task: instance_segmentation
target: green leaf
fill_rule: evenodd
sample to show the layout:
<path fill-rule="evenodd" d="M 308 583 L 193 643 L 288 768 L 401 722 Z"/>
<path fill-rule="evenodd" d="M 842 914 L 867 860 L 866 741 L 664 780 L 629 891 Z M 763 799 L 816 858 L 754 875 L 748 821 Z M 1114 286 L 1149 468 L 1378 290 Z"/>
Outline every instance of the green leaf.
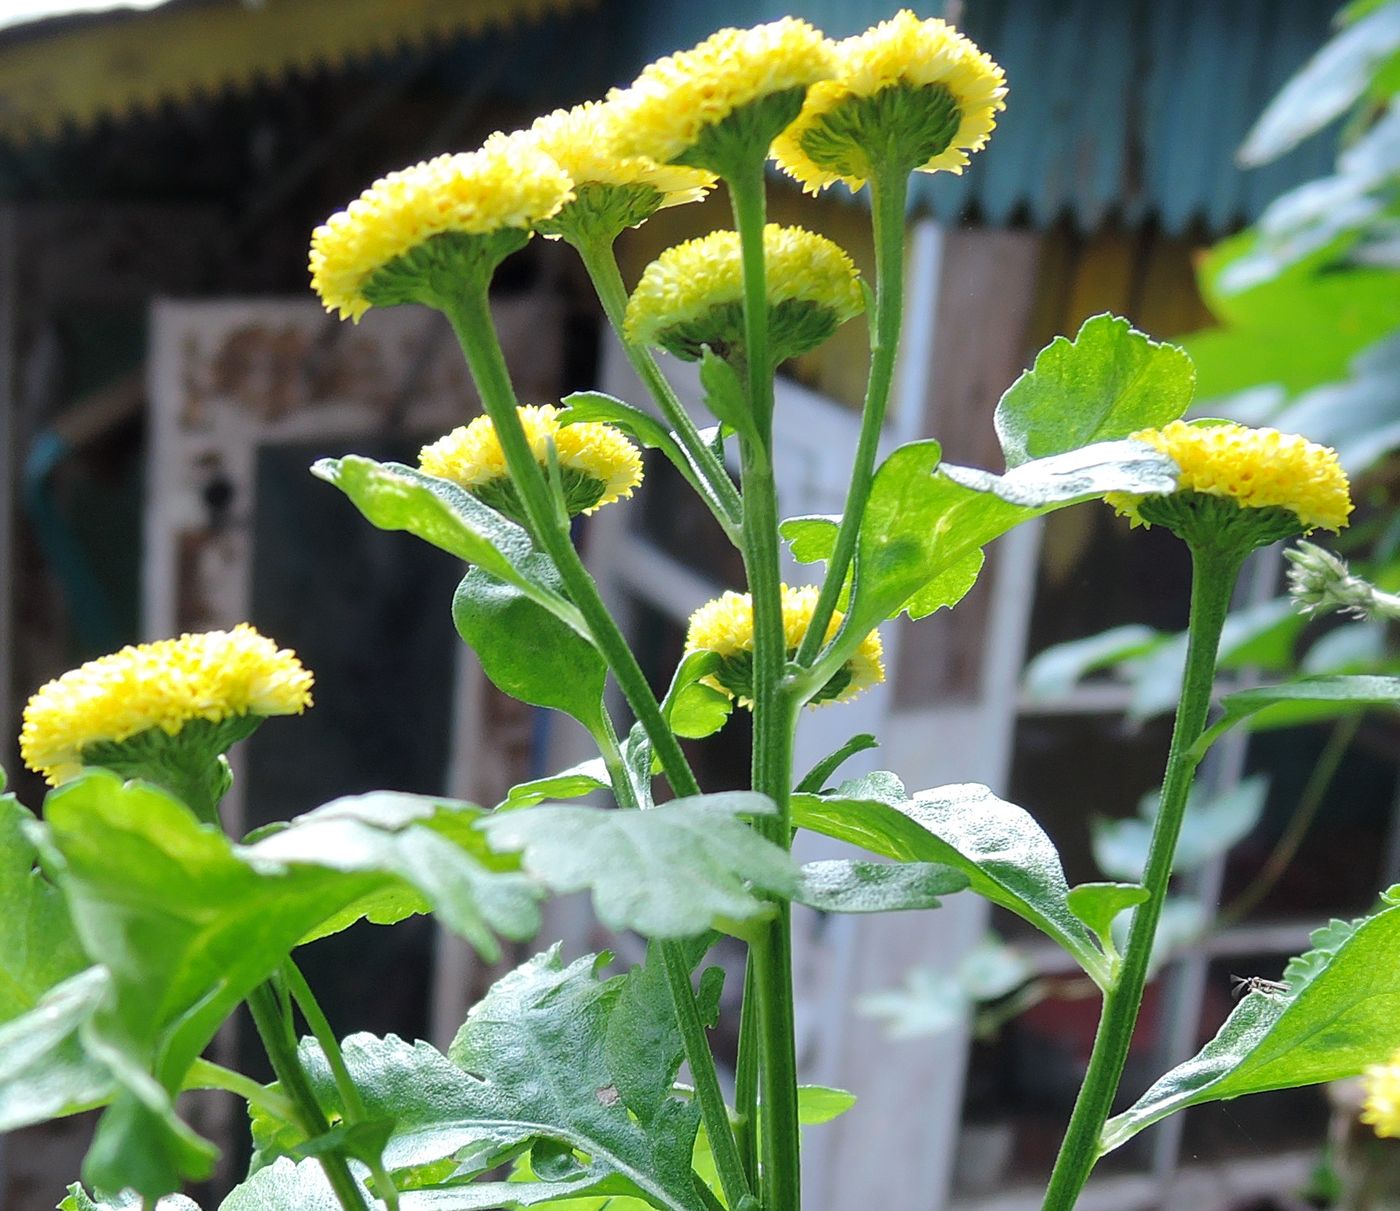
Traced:
<path fill-rule="evenodd" d="M 839 859 L 808 863 L 801 868 L 799 888 L 793 896 L 795 901 L 825 912 L 872 913 L 935 908 L 941 906 L 938 897 L 966 889 L 971 884 L 967 874 L 949 866 L 922 862 L 890 864 Z"/>
<path fill-rule="evenodd" d="M 58 1204 L 57 1211 L 141 1211 L 142 1201 L 140 1195 L 128 1190 L 117 1196 L 102 1195 L 97 1198 L 90 1197 L 80 1184 L 73 1184 L 68 1187 L 67 1196 Z M 153 1211 L 199 1211 L 198 1205 L 184 1195 L 170 1195 L 159 1200 L 154 1206 Z"/>
<path fill-rule="evenodd" d="M 716 671 L 720 663 L 719 654 L 702 650 L 688 653 L 678 665 L 667 693 L 661 705 L 663 715 L 677 736 L 695 739 L 707 737 L 723 727 L 733 709 L 731 697 L 700 680 Z"/>
<path fill-rule="evenodd" d="M 803 564 L 828 560 L 834 547 L 841 516 L 821 515 L 805 515 L 786 519 L 780 525 L 780 532 L 788 543 L 794 559 Z"/>
<path fill-rule="evenodd" d="M 498 812 L 530 807 L 549 799 L 564 799 L 581 797 L 599 790 L 612 790 L 604 762 L 599 758 L 593 758 L 555 774 L 518 784 L 510 789 L 506 798 L 495 808 Z"/>
<path fill-rule="evenodd" d="M 772 801 L 751 792 L 732 792 L 679 799 L 650 810 L 628 811 L 576 806 L 548 806 L 486 818 L 481 826 L 496 849 L 507 852 L 521 851 L 524 868 L 557 894 L 590 889 L 599 920 L 611 930 L 633 929 L 649 937 L 686 937 L 706 931 L 718 921 L 742 921 L 766 915 L 772 907 L 755 893 L 756 889 L 789 897 L 797 887 L 796 870 L 785 851 L 760 837 L 742 817 L 772 814 Z"/>
<path fill-rule="evenodd" d="M 1304 678 L 1277 685 L 1256 687 L 1227 695 L 1222 699 L 1223 717 L 1200 738 L 1192 751 L 1199 757 L 1224 733 L 1245 720 L 1251 720 L 1253 729 L 1326 719 L 1369 706 L 1400 706 L 1400 677 L 1361 675 L 1327 675 Z"/>
<path fill-rule="evenodd" d="M 1130 1109 L 1108 1121 L 1100 1144 L 1103 1153 L 1117 1148 L 1146 1127 L 1183 1108 L 1253 1093 L 1319 1083 L 1355 1076 L 1370 1064 L 1386 1062 L 1400 1045 L 1400 907 L 1389 907 L 1361 921 L 1342 939 L 1324 930 L 1324 952 L 1303 959 L 1312 977 L 1286 994 L 1253 992 L 1246 996 L 1210 1042 L 1193 1059 L 1165 1074 Z"/>
<path fill-rule="evenodd" d="M 794 795 L 792 801 L 793 823 L 901 862 L 921 861 L 953 866 L 968 876 L 970 889 L 1024 918 L 1063 946 L 1101 987 L 1109 979 L 1106 960 L 1089 933 L 1068 907 L 1068 887 L 1054 845 L 1028 812 L 996 797 L 987 787 L 975 784 L 958 784 L 922 791 L 909 798 L 896 777 L 883 773 L 844 784 L 834 796 Z"/>
<path fill-rule="evenodd" d="M 1254 125 L 1237 155 L 1242 165 L 1255 166 L 1277 158 L 1346 111 L 1364 95 L 1372 75 L 1400 46 L 1400 6 L 1389 3 L 1346 27 L 1324 44 L 1276 95 Z"/>
<path fill-rule="evenodd" d="M 919 590 L 905 602 L 903 609 L 913 621 L 922 619 L 942 608 L 950 608 L 958 604 L 974 586 L 985 564 L 985 552 L 979 549 L 963 556 L 936 574 Z"/>
<path fill-rule="evenodd" d="M 798 1086 L 798 1120 L 803 1126 L 819 1125 L 832 1121 L 849 1111 L 857 1102 L 857 1095 L 846 1090 L 816 1085 Z"/>
<path fill-rule="evenodd" d="M 1220 856 L 1252 832 L 1261 817 L 1267 797 L 1268 779 L 1257 775 L 1218 795 L 1208 795 L 1202 788 L 1194 788 L 1189 798 L 1174 855 L 1174 872 L 1194 871 Z M 1142 877 L 1160 797 L 1154 792 L 1141 800 L 1137 816 L 1124 819 L 1093 818 L 1090 823 L 1091 839 L 1095 861 L 1101 871 L 1112 878 L 1135 881 Z"/>
<path fill-rule="evenodd" d="M 443 924 L 472 943 L 487 961 L 497 961 L 501 952 L 495 933 L 520 941 L 533 936 L 539 929 L 538 890 L 522 873 L 492 868 L 501 865 L 473 825 L 486 814 L 475 805 L 395 792 L 377 792 L 341 798 L 294 819 L 289 826 L 237 852 L 253 866 L 267 870 L 269 862 L 290 868 L 311 867 L 357 875 L 380 875 L 380 886 L 348 906 L 346 911 L 318 924 L 313 936 L 323 936 L 344 928 L 362 916 L 387 925 L 419 910 L 435 912 Z"/>
<path fill-rule="evenodd" d="M 1070 889 L 1067 900 L 1070 911 L 1090 929 L 1107 947 L 1112 944 L 1111 927 L 1116 917 L 1126 910 L 1144 902 L 1149 898 L 1148 889 L 1140 884 L 1113 882 L 1092 882 L 1078 885 Z"/>
<path fill-rule="evenodd" d="M 705 406 L 716 418 L 739 434 L 752 436 L 756 433 L 747 394 L 732 366 L 706 346 L 703 351 L 699 369 L 699 379 L 705 394 Z"/>
<path fill-rule="evenodd" d="M 908 969 L 903 986 L 862 996 L 858 1006 L 861 1014 L 883 1020 L 891 1038 L 906 1039 L 935 1035 L 960 1026 L 980 1003 L 1000 1000 L 1030 980 L 1036 974 L 1030 963 L 1016 950 L 989 933 L 951 972 L 918 966 Z"/>
<path fill-rule="evenodd" d="M 844 762 L 857 753 L 878 747 L 878 740 L 870 733 L 861 733 L 854 736 L 829 755 L 820 761 L 804 776 L 795 789 L 799 792 L 817 794 L 825 790 L 830 779 Z"/>
<path fill-rule="evenodd" d="M 592 641 L 529 598 L 522 590 L 477 567 L 466 574 L 453 597 L 452 614 L 459 635 L 476 653 L 486 675 L 502 692 L 531 705 L 563 711 L 579 721 L 593 735 L 602 729 L 603 694 L 608 671 L 606 663 Z"/>
<path fill-rule="evenodd" d="M 556 592 L 557 575 L 546 555 L 534 549 L 526 531 L 451 482 L 396 463 L 383 463 L 353 455 L 337 459 L 320 459 L 312 468 L 313 474 L 343 491 L 371 523 L 383 530 L 405 530 L 515 586 L 529 598 L 586 637 L 587 629 L 575 607 Z"/>
<path fill-rule="evenodd" d="M 472 894 L 503 922 L 522 906 L 509 898 L 522 886 L 516 875 L 496 900 L 486 900 L 482 880 L 464 887 L 461 866 L 445 836 L 463 823 L 438 813 L 416 825 L 429 802 L 378 798 L 338 805 L 241 849 L 218 830 L 199 822 L 186 806 L 151 786 L 94 769 L 50 794 L 42 833 L 86 951 L 112 972 L 111 998 L 79 1030 L 88 1055 L 111 1071 L 119 1092 L 99 1123 L 85 1173 L 100 1188 L 134 1188 L 152 1199 L 210 1171 L 215 1151 L 175 1117 L 172 1101 L 193 1062 L 240 1001 L 277 968 L 293 947 L 352 909 L 375 903 L 388 888 L 441 898 L 447 914 L 467 915 Z M 441 845 L 425 835 L 428 828 L 446 833 Z M 489 857 L 479 835 L 474 843 Z"/>
<path fill-rule="evenodd" d="M 319 1162 L 313 1158 L 297 1162 L 282 1158 L 252 1174 L 248 1179 L 233 1189 L 220 1206 L 219 1211 L 340 1211 L 341 1206 Z M 365 1187 L 366 1206 L 378 1205 Z"/>
<path fill-rule="evenodd" d="M 1109 490 L 1142 490 L 1148 483 L 1175 487 L 1175 477 L 1163 478 L 1173 463 L 1141 443 L 1110 443 L 1023 465 L 1002 477 L 963 468 L 939 469 L 940 448 L 936 442 L 921 441 L 896 449 L 876 472 L 858 542 L 850 606 L 842 630 L 822 664 L 839 667 L 869 631 L 905 607 L 918 594 L 920 610 L 931 605 L 920 593 L 942 577 L 953 576 L 962 592 L 970 562 L 982 547 L 1024 521 Z M 783 532 L 809 554 L 817 549 L 817 518 L 785 523 Z"/>
<path fill-rule="evenodd" d="M 10 794 L 0 795 L 0 1024 L 32 1011 L 47 991 L 89 966 L 61 893 L 35 865 L 36 850 L 23 831 L 34 817 Z"/>
<path fill-rule="evenodd" d="M 96 1107 L 111 1097 L 115 1081 L 107 1068 L 86 1053 L 80 1041 L 80 1031 L 107 999 L 111 978 L 104 967 L 91 967 L 58 984 L 43 995 L 32 1010 L 0 1025 L 0 1133 Z"/>
<path fill-rule="evenodd" d="M 347 1067 L 364 1097 L 369 1118 L 393 1118 L 396 1127 L 384 1150 L 385 1162 L 393 1171 L 421 1167 L 452 1156 L 463 1158 L 456 1177 L 447 1180 L 452 1207 L 512 1207 L 589 1194 L 634 1195 L 668 1211 L 702 1211 L 691 1177 L 691 1156 L 700 1114 L 692 1101 L 668 1095 L 645 1116 L 634 1113 L 622 1099 L 612 1065 L 623 1063 L 636 1070 L 678 1065 L 670 1037 L 635 1036 L 629 1053 L 625 1034 L 608 1030 L 629 976 L 598 979 L 599 957 L 588 955 L 565 968 L 556 946 L 501 978 L 471 1012 L 446 1057 L 422 1041 L 411 1045 L 393 1036 L 352 1035 L 342 1043 Z M 482 1173 L 539 1139 L 577 1150 L 573 1169 L 537 1186 L 488 1182 L 465 1186 L 463 1179 Z M 334 1082 L 315 1043 L 306 1039 L 301 1050 L 317 1095 L 329 1106 L 336 1105 Z"/>
<path fill-rule="evenodd" d="M 995 426 L 1009 469 L 1035 459 L 1068 452 L 1093 443 L 1125 438 L 1139 429 L 1159 427 L 1182 416 L 1192 400 L 1195 376 L 1191 360 L 1181 348 L 1152 341 L 1122 318 L 1103 313 L 1086 320 L 1073 340 L 1059 336 L 1037 355 L 1035 362 L 1002 396 L 995 413 Z"/>

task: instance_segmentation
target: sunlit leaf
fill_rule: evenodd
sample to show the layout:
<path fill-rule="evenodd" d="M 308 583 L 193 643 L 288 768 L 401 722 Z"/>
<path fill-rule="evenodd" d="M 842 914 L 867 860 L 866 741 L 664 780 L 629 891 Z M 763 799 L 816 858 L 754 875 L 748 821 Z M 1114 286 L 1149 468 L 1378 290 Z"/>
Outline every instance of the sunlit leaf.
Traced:
<path fill-rule="evenodd" d="M 715 671 L 720 663 L 720 656 L 712 651 L 698 650 L 687 653 L 676 669 L 671 685 L 661 705 L 663 714 L 677 736 L 696 739 L 708 736 L 722 728 L 734 708 L 732 697 L 700 680 Z"/>
<path fill-rule="evenodd" d="M 1103 1153 L 1117 1148 L 1146 1127 L 1186 1107 L 1253 1093 L 1326 1082 L 1356 1075 L 1369 1065 L 1387 1060 L 1400 1045 L 1400 907 L 1388 907 L 1362 921 L 1343 938 L 1324 936 L 1325 951 L 1306 960 L 1311 976 L 1306 983 L 1295 982 L 1287 993 L 1250 992 L 1211 1041 L 1193 1058 L 1164 1075 L 1130 1109 L 1108 1121 L 1101 1140 Z"/>
<path fill-rule="evenodd" d="M 1107 981 L 1107 960 L 1067 904 L 1068 887 L 1054 845 L 1028 812 L 996 797 L 986 786 L 957 783 L 907 796 L 897 778 L 886 773 L 846 783 L 833 796 L 793 795 L 792 811 L 795 824 L 902 862 L 921 861 L 953 866 L 968 876 L 970 889 L 1024 918 L 1063 946 L 1097 982 Z"/>
<path fill-rule="evenodd" d="M 1034 365 L 1007 390 L 996 408 L 995 427 L 1010 469 L 1034 459 L 1065 453 L 1091 444 L 1125 438 L 1137 430 L 1161 426 L 1182 416 L 1192 400 L 1195 376 L 1190 358 L 1178 347 L 1152 341 L 1121 318 L 1103 313 L 1086 320 L 1073 340 L 1059 336 L 1037 355 Z"/>
<path fill-rule="evenodd" d="M 751 792 L 730 792 L 678 799 L 651 810 L 627 811 L 577 806 L 547 805 L 487 818 L 481 826 L 497 850 L 521 852 L 524 869 L 559 894 L 590 889 L 598 918 L 612 930 L 633 929 L 649 937 L 685 937 L 708 930 L 717 920 L 744 921 L 772 911 L 757 890 L 788 896 L 797 888 L 797 872 L 786 852 L 759 836 L 743 817 L 772 814 L 772 801 Z"/>
<path fill-rule="evenodd" d="M 1400 707 L 1400 677 L 1365 675 L 1329 675 L 1304 678 L 1277 685 L 1255 687 L 1227 695 L 1222 699 L 1223 717 L 1200 738 L 1193 751 L 1200 755 L 1228 729 L 1248 720 L 1253 728 L 1295 724 L 1329 718 L 1370 706 Z"/>
<path fill-rule="evenodd" d="M 879 747 L 877 739 L 869 733 L 861 733 L 854 736 L 830 754 L 816 763 L 810 771 L 800 780 L 795 789 L 800 792 L 817 794 L 825 790 L 830 779 L 845 761 L 858 753 Z"/>
<path fill-rule="evenodd" d="M 460 636 L 474 650 L 488 679 L 504 693 L 532 705 L 563 711 L 579 721 L 593 735 L 602 728 L 603 695 L 608 667 L 594 644 L 516 587 L 477 567 L 462 579 L 452 602 L 453 621 Z"/>
<path fill-rule="evenodd" d="M 611 786 L 604 762 L 599 758 L 594 758 L 555 774 L 524 782 L 510 788 L 505 799 L 497 807 L 497 812 L 532 806 L 545 800 L 577 798 L 601 790 L 610 790 Z"/>
<path fill-rule="evenodd" d="M 133 1191 L 127 1191 L 117 1196 L 93 1198 L 78 1184 L 69 1185 L 67 1196 L 58 1204 L 57 1211 L 142 1211 L 142 1197 Z M 168 1195 L 154 1204 L 152 1211 L 199 1211 L 198 1205 L 184 1195 Z"/>
<path fill-rule="evenodd" d="M 1092 882 L 1077 885 L 1069 890 L 1067 901 L 1071 912 L 1105 943 L 1111 942 L 1111 926 L 1119 914 L 1147 900 L 1149 896 L 1148 889 L 1140 884 L 1113 882 Z"/>

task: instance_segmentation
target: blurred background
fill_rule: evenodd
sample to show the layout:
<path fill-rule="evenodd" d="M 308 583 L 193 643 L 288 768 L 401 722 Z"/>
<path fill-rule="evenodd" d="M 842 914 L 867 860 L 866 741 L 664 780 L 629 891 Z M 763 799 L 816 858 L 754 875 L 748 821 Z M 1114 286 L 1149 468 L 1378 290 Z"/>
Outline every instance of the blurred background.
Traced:
<path fill-rule="evenodd" d="M 447 326 L 424 310 L 373 311 L 358 327 L 332 321 L 309 295 L 305 265 L 310 229 L 385 172 L 626 84 L 645 62 L 729 26 L 795 13 L 842 37 L 892 14 L 891 0 L 150 0 L 129 4 L 0 4 L 0 759 L 26 804 L 43 798 L 13 746 L 25 697 L 48 678 L 124 643 L 249 619 L 316 670 L 317 707 L 302 719 L 272 722 L 245 746 L 230 812 L 239 830 L 298 813 L 335 796 L 384 786 L 497 803 L 510 785 L 588 756 L 582 732 L 497 694 L 456 639 L 447 609 L 460 566 L 403 535 L 378 533 L 305 469 L 317 456 L 356 452 L 402 459 L 479 409 Z M 1199 413 L 1294 428 L 1339 447 L 1363 505 L 1342 549 L 1366 572 L 1398 588 L 1392 450 L 1400 444 L 1400 121 L 1388 104 L 1400 81 L 1400 3 L 1305 0 L 956 0 L 913 7 L 954 21 L 1007 70 L 1008 111 L 965 175 L 919 178 L 909 219 L 906 330 L 887 440 L 937 435 L 949 460 L 998 469 L 994 402 L 1047 341 L 1110 309 L 1158 339 L 1185 339 L 1199 366 Z M 1170 535 L 1129 531 L 1108 509 L 1084 506 L 1008 535 L 957 612 L 887 628 L 888 684 L 852 706 L 814 712 L 801 733 L 799 765 L 865 730 L 884 742 L 849 767 L 897 769 L 911 787 L 980 780 L 1034 812 L 1061 847 L 1069 880 L 1137 877 L 1148 794 L 1161 776 L 1185 615 L 1186 558 Z M 1019 921 L 957 896 L 936 913 L 884 919 L 804 915 L 799 924 L 800 1057 L 805 1079 L 855 1090 L 857 1107 L 809 1141 L 808 1206 L 1011 1211 L 1036 1207 L 1091 1043 L 1098 1001 Z M 1400 874 L 1395 720 L 1364 716 L 1242 737 L 1218 749 L 1196 808 L 1159 978 L 1152 984 L 1124 1087 L 1128 1098 L 1211 1036 L 1230 1009 L 1231 975 L 1273 977 L 1329 917 L 1362 914 Z M 1106 1210 L 1397 1206 L 1394 1146 L 1356 1134 L 1346 1090 L 1303 1089 L 1179 1114 L 1107 1159 L 1081 1205 Z M 666 464 L 653 464 L 642 494 L 581 528 L 589 563 L 659 687 L 670 679 L 691 609 L 741 578 L 741 564 Z M 493 973 L 419 919 L 387 931 L 363 925 L 304 952 L 336 1027 L 447 1039 Z M 597 386 L 643 405 L 568 247 L 538 239 L 503 267 L 494 302 L 524 402 Z M 864 383 L 865 330 L 859 322 L 783 371 L 776 415 L 783 514 L 839 511 Z M 1394 646 L 1380 624 L 1303 624 L 1280 597 L 1282 559 L 1272 550 L 1250 566 L 1225 651 L 1231 679 L 1390 667 Z M 45 1211 L 75 1175 L 90 1124 L 81 1118 L 0 1138 L 0 1209 Z M 816 201 L 775 179 L 772 215 L 825 233 L 872 269 L 866 203 L 838 187 Z M 665 245 L 730 223 L 724 195 L 659 215 L 620 246 L 629 283 Z M 707 791 L 742 784 L 748 763 L 745 719 L 692 750 Z M 636 954 L 636 940 L 603 937 L 581 903 L 554 907 L 541 941 Z M 214 1099 L 190 1110 L 227 1151 L 220 1181 L 236 1177 L 245 1125 Z"/>

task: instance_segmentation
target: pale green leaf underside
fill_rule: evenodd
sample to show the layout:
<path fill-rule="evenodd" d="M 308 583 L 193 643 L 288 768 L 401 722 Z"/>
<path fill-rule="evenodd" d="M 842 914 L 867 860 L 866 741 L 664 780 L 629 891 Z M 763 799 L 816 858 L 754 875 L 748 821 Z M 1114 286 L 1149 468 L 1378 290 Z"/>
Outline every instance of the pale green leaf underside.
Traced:
<path fill-rule="evenodd" d="M 923 861 L 955 867 L 968 877 L 970 889 L 1029 921 L 1063 946 L 1098 983 L 1108 980 L 1107 962 L 1089 932 L 1068 907 L 1068 886 L 1054 845 L 1027 811 L 997 798 L 987 787 L 976 784 L 956 784 L 923 791 L 909 798 L 893 775 L 879 774 L 845 784 L 833 796 L 793 795 L 793 823 L 902 862 Z"/>
<path fill-rule="evenodd" d="M 684 798 L 641 812 L 553 804 L 487 818 L 481 825 L 495 848 L 503 852 L 521 851 L 524 869 L 558 894 L 590 889 L 599 920 L 612 929 L 633 929 L 650 937 L 686 937 L 706 931 L 717 921 L 750 919 L 772 910 L 754 889 L 790 896 L 797 886 L 796 870 L 786 852 L 759 836 L 743 817 L 772 813 L 771 800 L 746 791 Z"/>
<path fill-rule="evenodd" d="M 1248 994 L 1213 1039 L 1195 1057 L 1164 1075 L 1128 1110 L 1110 1120 L 1103 1131 L 1101 1151 L 1113 1151 L 1149 1125 L 1190 1106 L 1265 1091 L 1318 1083 L 1354 1076 L 1371 1064 L 1387 1061 L 1400 1044 L 1400 907 L 1388 907 L 1362 922 L 1329 954 L 1318 955 L 1313 976 L 1295 995 Z"/>
<path fill-rule="evenodd" d="M 949 866 L 934 863 L 914 862 L 889 864 L 838 859 L 808 863 L 801 867 L 799 888 L 792 898 L 797 902 L 825 912 L 852 913 L 874 913 L 937 908 L 941 905 L 938 897 L 966 889 L 971 881 L 965 873 Z"/>

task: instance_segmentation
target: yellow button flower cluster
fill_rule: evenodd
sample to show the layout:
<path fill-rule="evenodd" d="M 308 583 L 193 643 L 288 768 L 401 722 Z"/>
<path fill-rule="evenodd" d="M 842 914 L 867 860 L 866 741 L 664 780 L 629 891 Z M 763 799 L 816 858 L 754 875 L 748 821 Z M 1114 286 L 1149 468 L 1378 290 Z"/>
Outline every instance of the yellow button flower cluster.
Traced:
<path fill-rule="evenodd" d="M 312 286 L 328 310 L 357 321 L 371 305 L 363 292 L 366 282 L 387 265 L 439 234 L 488 235 L 507 228 L 526 229 L 556 213 L 573 195 L 572 180 L 558 164 L 529 140 L 518 135 L 495 135 L 477 152 L 444 155 L 390 174 L 374 183 L 343 211 L 335 213 L 313 232 L 309 264 Z"/>
<path fill-rule="evenodd" d="M 622 108 L 626 115 L 620 149 L 624 154 L 644 155 L 660 163 L 672 161 L 693 147 L 704 132 L 746 106 L 787 90 L 801 88 L 832 76 L 834 68 L 833 46 L 821 33 L 802 19 L 788 18 L 746 29 L 724 28 L 689 50 L 666 57 L 647 66 L 628 89 L 612 91 L 608 99 Z"/>
<path fill-rule="evenodd" d="M 1366 1098 L 1359 1120 L 1373 1128 L 1377 1136 L 1385 1138 L 1400 1138 L 1400 1051 L 1396 1051 L 1389 1063 L 1368 1067 L 1363 1076 Z"/>
<path fill-rule="evenodd" d="M 721 354 L 742 340 L 743 273 L 738 232 L 723 229 L 670 248 L 647 267 L 627 306 L 624 325 L 627 338 L 635 343 L 660 345 L 683 357 L 698 358 L 700 345 L 708 344 Z M 764 231 L 765 268 L 772 346 L 778 360 L 802 352 L 829 336 L 835 328 L 863 310 L 864 300 L 856 270 L 849 256 L 834 242 L 801 228 L 767 224 Z M 806 304 L 802 314 L 784 317 L 783 304 Z"/>
<path fill-rule="evenodd" d="M 960 174 L 971 154 L 986 145 L 1007 92 L 1003 70 L 960 32 L 938 19 L 921 20 L 907 9 L 862 34 L 835 44 L 835 78 L 813 84 L 798 118 L 775 141 L 773 152 L 779 166 L 813 194 L 841 180 L 854 192 L 862 187 L 870 171 L 869 149 L 915 132 L 928 120 L 932 106 L 939 109 L 934 145 L 920 148 L 921 160 L 907 167 L 926 172 L 945 170 Z M 885 115 L 861 104 L 893 89 L 904 93 Z"/>
<path fill-rule="evenodd" d="M 1353 508 L 1348 481 L 1334 451 L 1300 437 L 1268 428 L 1251 428 L 1235 423 L 1190 423 L 1178 420 L 1162 428 L 1139 431 L 1131 436 L 1169 455 L 1180 468 L 1179 489 L 1230 499 L 1245 509 L 1279 508 L 1291 510 L 1306 533 L 1318 527 L 1336 531 L 1344 527 Z M 1138 510 L 1145 497 L 1112 493 L 1105 499 L 1136 524 L 1143 522 Z"/>
<path fill-rule="evenodd" d="M 737 700 L 741 706 L 751 706 L 751 662 L 754 639 L 753 609 L 751 595 L 729 591 L 701 606 L 689 619 L 685 651 L 713 651 L 723 659 L 720 671 L 702 680 Z M 864 690 L 884 681 L 883 650 L 878 631 L 872 631 L 828 685 L 813 700 L 813 705 L 849 700 Z M 810 626 L 820 590 L 815 586 L 793 587 L 781 585 L 781 596 L 785 646 L 789 657 L 794 656 Z M 826 641 L 836 634 L 845 616 L 838 609 L 827 626 Z"/>
<path fill-rule="evenodd" d="M 311 704 L 312 675 L 291 651 L 282 650 L 247 623 L 226 631 L 215 631 L 133 646 L 89 662 L 44 685 L 30 699 L 24 711 L 20 743 L 23 761 L 54 785 L 80 772 L 83 750 L 98 741 L 119 742 L 156 727 L 172 736 L 194 719 L 217 723 L 237 715 L 265 716 L 298 714 Z"/>
<path fill-rule="evenodd" d="M 584 482 L 577 485 L 578 498 L 590 502 L 569 511 L 589 514 L 619 498 L 630 497 L 643 478 L 642 460 L 636 447 L 615 427 L 593 421 L 560 426 L 560 409 L 547 405 L 518 407 L 517 412 L 535 458 L 544 466 L 547 457 L 546 442 L 553 441 L 561 470 L 576 472 Z M 488 416 L 480 416 L 424 447 L 419 454 L 420 467 L 425 473 L 449 480 L 495 505 L 499 494 L 510 481 L 505 458 L 494 424 Z"/>

